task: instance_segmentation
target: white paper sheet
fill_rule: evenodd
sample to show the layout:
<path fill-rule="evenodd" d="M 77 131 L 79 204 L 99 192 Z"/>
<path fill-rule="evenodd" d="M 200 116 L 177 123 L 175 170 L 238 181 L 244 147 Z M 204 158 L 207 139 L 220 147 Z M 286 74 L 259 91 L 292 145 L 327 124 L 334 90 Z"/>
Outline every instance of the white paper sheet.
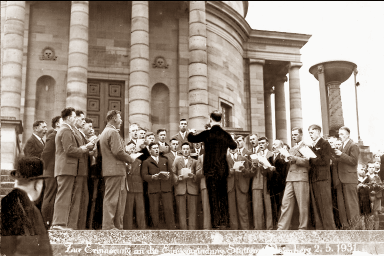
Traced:
<path fill-rule="evenodd" d="M 317 158 L 317 157 L 313 151 L 307 146 L 304 146 L 300 148 L 299 151 L 304 157 L 309 158 Z"/>
<path fill-rule="evenodd" d="M 182 168 L 180 171 L 182 176 L 185 178 L 187 178 L 189 173 L 191 173 L 191 169 L 187 168 Z"/>
<path fill-rule="evenodd" d="M 130 155 L 134 162 L 136 159 L 137 158 L 143 154 L 144 153 L 134 153 Z"/>
<path fill-rule="evenodd" d="M 144 139 L 138 139 L 136 145 L 136 151 L 140 151 L 141 149 L 140 147 L 143 143 L 144 145 Z"/>
<path fill-rule="evenodd" d="M 242 166 L 244 167 L 244 162 L 246 161 L 235 161 L 234 164 L 233 169 L 235 169 L 235 171 L 242 172 L 238 169 Z"/>
<path fill-rule="evenodd" d="M 271 167 L 271 165 L 267 159 L 263 156 L 259 156 L 259 162 L 265 167 Z"/>
<path fill-rule="evenodd" d="M 278 149 L 281 154 L 286 157 L 289 157 L 290 155 L 290 154 L 287 150 L 283 148 L 280 148 Z"/>
<path fill-rule="evenodd" d="M 250 157 L 253 161 L 254 160 L 258 159 L 258 158 L 257 154 L 251 154 Z"/>

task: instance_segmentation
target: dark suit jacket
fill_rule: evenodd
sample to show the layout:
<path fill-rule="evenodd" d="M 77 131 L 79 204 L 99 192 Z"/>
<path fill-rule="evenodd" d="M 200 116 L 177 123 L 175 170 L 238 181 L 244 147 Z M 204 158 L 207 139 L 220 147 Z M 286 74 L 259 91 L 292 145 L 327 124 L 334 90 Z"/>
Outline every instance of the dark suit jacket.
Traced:
<path fill-rule="evenodd" d="M 185 142 L 189 142 L 187 136 L 188 138 L 188 132 L 187 130 L 184 138 L 184 140 L 182 137 L 180 133 L 180 132 L 173 136 L 172 138 L 176 138 L 178 141 L 179 142 L 178 145 L 177 151 L 181 151 L 182 145 Z"/>
<path fill-rule="evenodd" d="M 203 171 L 205 177 L 212 176 L 219 178 L 228 178 L 228 164 L 226 160 L 227 150 L 228 148 L 232 149 L 236 149 L 237 145 L 230 135 L 225 131 L 218 125 L 214 125 L 210 130 L 206 130 L 196 135 L 189 133 L 187 137 L 189 142 L 194 143 L 200 142 L 204 142 L 205 147 L 205 151 L 203 165 Z"/>
<path fill-rule="evenodd" d="M 55 139 L 57 132 L 58 131 L 54 130 L 47 136 L 46 143 L 46 144 L 42 153 L 41 158 L 43 160 L 44 164 L 44 176 L 49 177 L 54 177 L 55 157 L 55 153 L 56 149 L 55 144 Z"/>
<path fill-rule="evenodd" d="M 75 137 L 74 131 L 67 124 L 63 124 L 60 129 L 59 129 L 55 138 L 56 151 L 55 156 L 55 165 L 54 176 L 63 175 L 70 175 L 75 176 L 79 175 L 86 176 L 86 171 L 80 167 L 83 166 L 84 159 L 84 155 L 83 150 L 78 147 L 81 142 L 77 141 L 77 137 Z"/>
<path fill-rule="evenodd" d="M 238 155 L 235 161 L 245 161 L 244 164 L 244 173 L 237 172 L 237 171 L 232 175 L 230 174 L 227 179 L 227 192 L 231 192 L 235 187 L 235 186 L 239 188 L 239 190 L 243 193 L 248 193 L 249 189 L 251 173 L 250 171 L 249 162 L 244 156 Z M 229 169 L 233 168 L 234 162 L 230 154 L 227 154 L 227 160 L 229 167 Z"/>
<path fill-rule="evenodd" d="M 273 172 L 272 174 L 273 176 L 267 182 L 267 186 L 270 190 L 270 194 L 277 194 L 283 192 L 285 188 L 286 180 L 289 168 L 289 162 L 285 161 L 283 156 L 279 153 L 275 159 L 274 158 L 273 154 L 269 157 L 268 161 L 275 167 Z"/>
<path fill-rule="evenodd" d="M 330 162 L 332 151 L 333 150 L 328 142 L 322 138 L 321 137 L 314 147 L 311 148 L 315 154 L 316 154 L 317 158 L 310 158 L 309 161 L 310 167 L 309 174 L 310 178 L 309 176 L 311 182 L 324 181 L 330 180 Z"/>
<path fill-rule="evenodd" d="M 26 141 L 26 143 L 24 147 L 24 152 L 25 156 L 31 156 L 40 158 L 44 148 L 44 145 L 32 134 L 30 138 Z"/>
<path fill-rule="evenodd" d="M 384 180 L 384 154 L 383 154 L 380 159 L 381 161 L 379 176 L 382 181 Z M 384 195 L 384 192 L 383 193 Z"/>
<path fill-rule="evenodd" d="M 357 168 L 359 155 L 360 151 L 358 145 L 356 144 L 350 139 L 346 145 L 342 150 L 342 154 L 334 159 L 334 164 L 333 173 L 332 178 L 333 176 L 334 187 L 339 183 L 339 179 L 342 183 L 357 184 Z"/>
<path fill-rule="evenodd" d="M 160 143 L 161 142 L 157 141 L 158 142 L 160 147 L 159 146 L 160 152 L 164 152 L 162 153 L 166 154 L 170 152 L 170 147 L 168 143 L 166 141 L 165 143 L 165 147 L 160 145 Z"/>
<path fill-rule="evenodd" d="M 148 192 L 149 194 L 153 193 L 164 192 L 172 192 L 172 179 L 173 175 L 172 172 L 172 168 L 168 163 L 168 159 L 165 157 L 160 155 L 159 158 L 159 163 L 157 164 L 155 160 L 151 157 L 148 157 L 143 163 L 141 173 L 142 173 L 142 177 L 148 184 Z M 152 175 L 159 173 L 160 172 L 169 172 L 170 176 L 168 180 L 161 180 L 163 179 L 156 180 L 152 180 Z"/>
<path fill-rule="evenodd" d="M 141 170 L 142 162 L 141 160 L 137 158 L 134 162 L 129 165 L 128 164 L 127 173 L 127 180 L 126 180 L 128 188 L 128 192 L 134 193 L 133 192 L 139 193 L 138 192 L 144 193 L 143 192 L 143 181 L 141 175 Z"/>
<path fill-rule="evenodd" d="M 149 150 L 148 151 L 147 147 L 144 147 L 143 149 L 139 151 L 139 153 L 143 153 L 142 155 L 138 157 L 143 163 L 147 158 L 151 156 Z"/>

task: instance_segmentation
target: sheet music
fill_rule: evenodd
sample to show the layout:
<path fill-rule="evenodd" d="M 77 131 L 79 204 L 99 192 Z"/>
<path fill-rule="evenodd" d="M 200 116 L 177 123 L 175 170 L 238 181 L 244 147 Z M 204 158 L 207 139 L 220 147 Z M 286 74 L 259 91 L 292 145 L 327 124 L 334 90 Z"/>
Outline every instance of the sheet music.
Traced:
<path fill-rule="evenodd" d="M 244 167 L 244 162 L 246 161 L 235 161 L 234 164 L 233 169 L 235 169 L 235 171 L 240 172 L 242 172 L 238 169 L 242 166 Z"/>
<path fill-rule="evenodd" d="M 130 155 L 134 162 L 139 156 L 140 156 L 144 153 L 134 153 Z"/>
<path fill-rule="evenodd" d="M 289 157 L 290 155 L 290 153 L 284 148 L 280 148 L 278 149 L 281 154 L 286 157 Z"/>
<path fill-rule="evenodd" d="M 265 167 L 271 167 L 271 165 L 267 159 L 263 156 L 259 156 L 259 162 Z"/>
<path fill-rule="evenodd" d="M 188 176 L 188 173 L 191 173 L 191 169 L 187 168 L 183 168 L 179 171 L 181 171 L 181 175 L 185 178 L 189 177 Z"/>
<path fill-rule="evenodd" d="M 304 146 L 300 148 L 299 151 L 304 157 L 309 158 L 317 158 L 317 157 L 313 151 L 307 146 Z"/>

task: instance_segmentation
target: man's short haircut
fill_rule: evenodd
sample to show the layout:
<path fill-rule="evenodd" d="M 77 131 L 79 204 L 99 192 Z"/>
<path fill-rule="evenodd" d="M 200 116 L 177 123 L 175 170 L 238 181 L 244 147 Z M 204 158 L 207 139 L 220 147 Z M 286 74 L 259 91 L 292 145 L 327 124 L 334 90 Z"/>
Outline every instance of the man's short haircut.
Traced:
<path fill-rule="evenodd" d="M 160 146 L 159 145 L 159 143 L 155 142 L 151 142 L 148 147 L 149 147 L 150 151 L 154 145 Z"/>
<path fill-rule="evenodd" d="M 75 112 L 75 109 L 71 107 L 66 107 L 68 108 L 64 108 L 61 112 L 61 116 L 63 120 L 67 120 L 68 117 L 72 116 L 72 112 Z"/>
<path fill-rule="evenodd" d="M 82 113 L 84 116 L 84 112 L 80 110 L 76 110 L 75 112 L 77 117 L 78 116 L 79 117 Z"/>
<path fill-rule="evenodd" d="M 350 133 L 350 129 L 346 126 L 341 126 L 343 127 L 339 128 L 339 130 L 344 130 L 348 132 L 349 135 Z"/>
<path fill-rule="evenodd" d="M 367 166 L 371 164 L 374 165 L 375 165 L 375 162 L 371 161 L 369 162 L 368 162 Z"/>
<path fill-rule="evenodd" d="M 167 130 L 163 128 L 157 130 L 157 134 L 158 136 L 160 132 L 165 132 L 163 131 L 167 132 Z"/>
<path fill-rule="evenodd" d="M 85 118 L 85 123 L 93 123 L 93 120 L 90 118 Z"/>
<path fill-rule="evenodd" d="M 172 143 L 173 139 L 174 140 L 178 142 L 178 140 L 174 137 L 170 139 L 170 143 Z"/>
<path fill-rule="evenodd" d="M 180 119 L 179 123 L 180 122 L 184 121 L 188 123 L 189 122 L 185 119 L 184 118 Z"/>
<path fill-rule="evenodd" d="M 116 114 L 121 114 L 121 112 L 117 110 L 111 110 L 107 112 L 106 121 L 108 122 L 110 121 L 118 115 Z"/>
<path fill-rule="evenodd" d="M 147 132 L 147 130 L 146 129 L 142 127 L 138 127 L 138 131 L 144 130 L 143 131 Z"/>
<path fill-rule="evenodd" d="M 321 132 L 321 127 L 319 125 L 313 124 L 309 126 L 308 131 L 312 129 L 315 130 L 319 130 L 317 131 Z"/>
<path fill-rule="evenodd" d="M 191 147 L 191 146 L 189 142 L 185 142 L 181 145 L 181 149 L 184 145 L 188 145 L 190 149 Z"/>
<path fill-rule="evenodd" d="M 264 141 L 269 142 L 267 137 L 263 136 L 259 138 L 258 141 L 266 140 Z"/>
<path fill-rule="evenodd" d="M 40 126 L 40 124 L 45 123 L 47 123 L 43 120 L 37 120 L 39 121 L 35 121 L 33 124 L 33 128 Z"/>
<path fill-rule="evenodd" d="M 258 134 L 254 133 L 252 135 L 251 133 L 249 137 L 256 136 L 258 139 Z"/>
<path fill-rule="evenodd" d="M 235 137 L 236 140 L 240 138 L 242 138 L 244 141 L 244 136 L 243 135 L 239 135 Z"/>
<path fill-rule="evenodd" d="M 300 134 L 301 134 L 302 136 L 303 132 L 302 128 L 298 127 L 293 127 L 295 128 L 292 128 L 291 132 L 292 130 L 292 132 L 297 130 L 299 133 Z"/>
<path fill-rule="evenodd" d="M 56 123 L 60 121 L 58 120 L 62 117 L 60 116 L 55 116 L 57 117 L 52 118 L 52 128 L 56 129 L 54 128 L 56 128 Z"/>
<path fill-rule="evenodd" d="M 222 117 L 222 112 L 218 111 L 220 110 L 215 110 L 210 114 L 210 118 L 214 121 L 216 122 L 220 122 Z"/>
<path fill-rule="evenodd" d="M 274 141 L 278 141 L 281 146 L 284 146 L 284 142 L 282 140 L 278 139 L 277 139 Z"/>
<path fill-rule="evenodd" d="M 146 138 L 153 135 L 154 137 L 154 133 L 152 132 L 148 132 L 147 134 L 146 132 L 145 138 Z"/>

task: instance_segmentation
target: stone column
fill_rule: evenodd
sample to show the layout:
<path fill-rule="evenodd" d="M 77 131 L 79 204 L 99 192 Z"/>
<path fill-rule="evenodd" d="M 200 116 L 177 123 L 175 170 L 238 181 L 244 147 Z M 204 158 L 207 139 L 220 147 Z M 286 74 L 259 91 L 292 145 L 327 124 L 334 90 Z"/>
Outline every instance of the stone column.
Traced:
<path fill-rule="evenodd" d="M 289 72 L 289 81 L 290 103 L 290 114 L 291 128 L 297 127 L 302 128 L 303 128 L 302 117 L 301 94 L 300 89 L 300 75 L 299 71 L 301 66 L 302 66 L 302 63 L 299 63 L 291 62 Z"/>
<path fill-rule="evenodd" d="M 189 66 L 189 128 L 203 129 L 207 121 L 208 113 L 208 93 L 207 70 L 207 53 L 206 22 L 205 1 L 190 1 L 189 26 L 189 49 L 190 53 Z"/>
<path fill-rule="evenodd" d="M 87 108 L 87 82 L 88 60 L 88 39 L 89 17 L 89 1 L 72 1 L 71 6 L 70 31 L 69 42 L 68 62 L 67 83 L 67 91 L 66 106 L 74 108 L 86 112 Z"/>
<path fill-rule="evenodd" d="M 5 1 L 1 1 L 1 31 L 0 29 L 1 35 L 1 51 L 0 68 L 0 86 L 1 84 L 2 69 L 3 65 L 3 51 L 4 41 L 3 43 L 4 37 L 4 29 L 6 13 L 6 8 L 7 2 Z M 1 102 L 1 98 L 0 96 L 0 100 Z"/>
<path fill-rule="evenodd" d="M 320 91 L 321 110 L 322 118 L 322 127 L 323 135 L 328 136 L 329 134 L 329 119 L 328 98 L 328 93 L 327 88 L 325 82 L 324 66 L 323 65 L 319 65 L 317 70 L 318 74 L 319 87 Z"/>
<path fill-rule="evenodd" d="M 132 1 L 131 32 L 131 47 L 130 66 L 129 89 L 129 123 L 137 123 L 146 128 L 151 128 L 150 117 L 150 104 L 149 75 L 149 1 Z"/>
<path fill-rule="evenodd" d="M 250 71 L 250 88 L 251 122 L 251 132 L 256 133 L 260 136 L 265 136 L 266 130 L 265 114 L 264 99 L 264 90 L 263 67 L 264 63 L 265 65 L 265 60 L 250 59 L 249 67 Z"/>
<path fill-rule="evenodd" d="M 338 131 L 340 127 L 344 126 L 344 121 L 343 117 L 342 104 L 340 90 L 340 82 L 329 82 L 328 84 L 327 82 L 328 92 L 329 116 L 329 135 L 333 135 L 334 136 L 338 135 Z"/>
<path fill-rule="evenodd" d="M 23 54 L 24 36 L 25 1 L 7 1 L 5 22 L 4 27 L 4 37 L 2 45 L 3 50 L 2 63 L 1 96 L 1 116 L 15 117 L 18 121 L 20 118 L 21 97 L 22 75 Z"/>
<path fill-rule="evenodd" d="M 265 119 L 265 135 L 268 139 L 268 140 L 272 141 L 274 132 L 273 131 L 272 113 L 271 94 L 274 93 L 272 89 L 270 88 L 264 90 L 264 99 Z"/>
<path fill-rule="evenodd" d="M 276 122 L 276 139 L 282 140 L 285 143 L 287 143 L 287 134 L 286 113 L 285 92 L 285 84 L 283 84 L 287 81 L 287 77 L 285 75 L 277 78 L 275 84 L 275 112 L 276 114 L 275 118 Z"/>

